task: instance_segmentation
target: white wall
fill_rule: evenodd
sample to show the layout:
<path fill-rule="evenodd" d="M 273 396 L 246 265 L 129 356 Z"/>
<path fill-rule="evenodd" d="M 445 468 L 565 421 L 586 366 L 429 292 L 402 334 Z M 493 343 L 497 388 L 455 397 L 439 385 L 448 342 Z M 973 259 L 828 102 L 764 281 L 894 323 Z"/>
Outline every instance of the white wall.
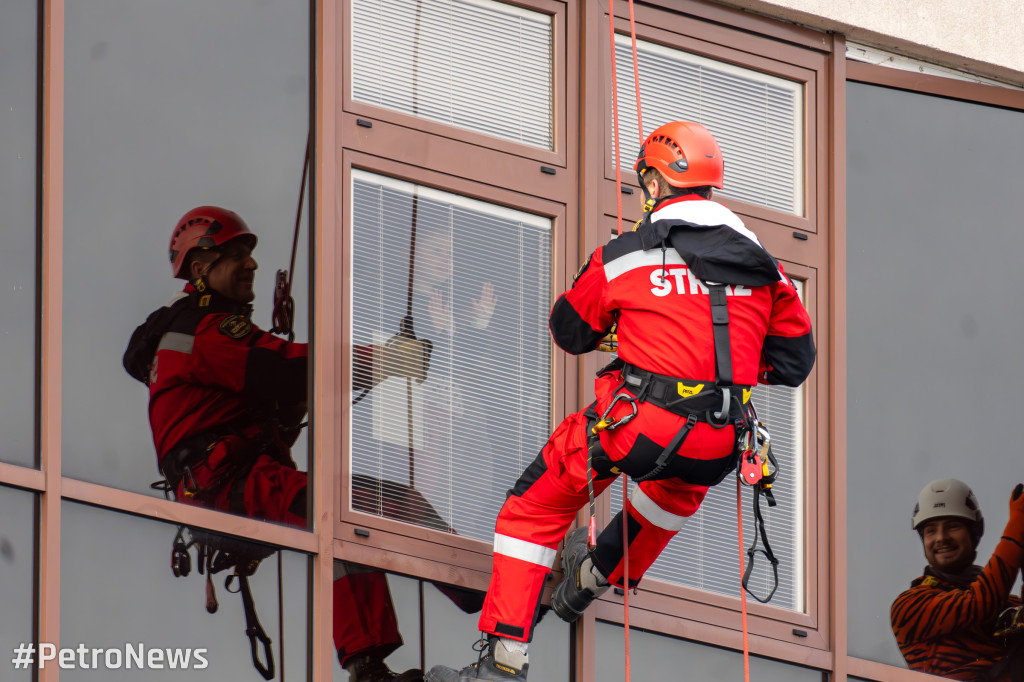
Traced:
<path fill-rule="evenodd" d="M 997 78 L 1018 85 L 1024 85 L 1024 13 L 1020 0 L 871 0 L 851 2 L 844 0 L 732 0 L 729 4 L 759 13 L 821 29 L 842 32 L 850 40 L 867 43 L 932 62 Z"/>

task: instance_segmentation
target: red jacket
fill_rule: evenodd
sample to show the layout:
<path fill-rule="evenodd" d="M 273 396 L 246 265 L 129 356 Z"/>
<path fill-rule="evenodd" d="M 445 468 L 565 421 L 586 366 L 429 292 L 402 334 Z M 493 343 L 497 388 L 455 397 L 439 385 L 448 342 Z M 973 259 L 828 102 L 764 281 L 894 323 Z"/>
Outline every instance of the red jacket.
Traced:
<path fill-rule="evenodd" d="M 212 291 L 202 296 L 190 284 L 164 307 L 154 312 L 134 333 L 124 357 L 124 366 L 131 375 L 149 386 L 150 394 L 149 413 L 158 459 L 187 438 L 213 428 L 230 425 L 239 429 L 257 425 L 273 411 L 302 404 L 306 398 L 307 370 L 307 344 L 287 342 L 256 327 L 249 319 L 250 306 L 237 304 Z"/>
<path fill-rule="evenodd" d="M 733 383 L 750 386 L 760 383 L 796 386 L 803 382 L 813 366 L 815 355 L 810 319 L 785 272 L 736 215 L 720 204 L 691 195 L 662 200 L 635 231 L 624 234 L 596 250 L 577 274 L 572 288 L 557 299 L 548 322 L 555 342 L 567 352 L 577 354 L 594 350 L 613 323 L 617 323 L 619 358 L 642 369 L 669 376 L 714 384 L 716 377 L 710 297 L 702 281 L 726 283 Z M 614 460 L 626 455 L 641 433 L 663 447 L 680 428 L 684 418 L 644 405 L 637 419 L 611 434 L 602 432 L 601 442 Z M 618 373 L 598 379 L 596 388 L 599 413 L 604 410 L 620 380 Z M 720 452 L 731 449 L 730 437 L 717 439 L 711 450 Z M 715 453 L 710 451 L 696 456 L 710 460 Z M 698 431 L 712 428 L 707 424 L 697 424 Z"/>

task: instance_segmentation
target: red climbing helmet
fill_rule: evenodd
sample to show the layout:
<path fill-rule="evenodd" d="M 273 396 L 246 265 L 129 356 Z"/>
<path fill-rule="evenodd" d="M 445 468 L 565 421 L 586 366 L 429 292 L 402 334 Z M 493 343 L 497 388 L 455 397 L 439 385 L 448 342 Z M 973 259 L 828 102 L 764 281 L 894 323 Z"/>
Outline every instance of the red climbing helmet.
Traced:
<path fill-rule="evenodd" d="M 215 206 L 201 206 L 188 211 L 178 222 L 170 239 L 169 256 L 175 278 L 188 279 L 188 273 L 184 272 L 184 266 L 189 252 L 194 248 L 207 249 L 216 248 L 233 239 L 244 238 L 253 249 L 259 239 L 250 230 L 244 220 L 235 212 Z"/>
<path fill-rule="evenodd" d="M 676 121 L 662 125 L 649 135 L 641 148 L 634 168 L 643 187 L 643 173 L 650 168 L 656 168 L 669 184 L 677 188 L 708 186 L 723 189 L 724 164 L 721 151 L 715 139 L 705 127 L 698 123 L 682 121 Z"/>

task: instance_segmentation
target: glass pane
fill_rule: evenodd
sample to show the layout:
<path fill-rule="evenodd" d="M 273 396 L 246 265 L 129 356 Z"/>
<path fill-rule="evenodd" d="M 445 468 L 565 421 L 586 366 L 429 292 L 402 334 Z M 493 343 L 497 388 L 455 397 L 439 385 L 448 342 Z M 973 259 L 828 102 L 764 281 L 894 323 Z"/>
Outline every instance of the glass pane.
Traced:
<path fill-rule="evenodd" d="M 259 680 L 246 633 L 247 620 L 242 595 L 230 592 L 225 583 L 235 564 L 218 568 L 215 554 L 212 586 L 217 602 L 216 613 L 209 613 L 207 574 L 201 574 L 197 547 L 189 549 L 191 572 L 176 578 L 169 561 L 178 531 L 176 526 L 65 501 L 62 506 L 61 561 L 61 641 L 64 648 L 75 649 L 73 669 L 61 669 L 60 678 L 76 682 L 83 680 L 179 680 Z M 218 551 L 244 551 L 252 559 L 268 552 L 249 579 L 255 616 L 270 642 L 265 646 L 257 641 L 260 664 L 269 668 L 271 655 L 277 679 L 308 680 L 309 557 L 289 550 L 278 553 L 271 547 L 208 533 L 204 535 Z M 229 589 L 239 590 L 239 579 L 233 579 Z M 47 665 L 60 665 L 59 656 Z"/>
<path fill-rule="evenodd" d="M 550 305 L 551 220 L 357 170 L 353 172 L 354 267 L 353 316 L 356 387 L 352 439 L 355 509 L 491 542 L 495 518 L 508 490 L 546 441 L 550 422 L 551 349 L 546 323 Z M 499 242 L 513 253 L 510 267 L 495 268 L 481 257 Z M 430 341 L 429 362 L 425 362 L 425 346 L 400 335 L 404 318 L 417 336 Z M 380 382 L 372 391 L 360 390 L 360 375 L 365 386 Z"/>
<path fill-rule="evenodd" d="M 849 654 L 902 667 L 904 663 L 890 627 L 890 604 L 924 569 L 921 541 L 910 525 L 919 491 L 931 480 L 957 477 L 973 489 L 985 517 L 986 531 L 979 544 L 976 564 L 987 563 L 1006 525 L 1010 492 L 1020 477 L 1018 386 L 1024 378 L 1024 364 L 1017 362 L 1024 320 L 1017 312 L 1024 283 L 1018 248 L 1022 241 L 1019 179 L 1024 176 L 1024 112 L 850 82 L 847 88 L 848 207 L 847 248 L 847 371 L 848 603 Z"/>
<path fill-rule="evenodd" d="M 705 645 L 695 642 L 663 636 L 635 629 L 630 629 L 631 677 L 638 680 L 681 679 L 678 675 L 666 672 L 680 670 L 680 666 L 685 666 L 685 679 L 702 680 L 743 680 L 744 666 L 742 651 L 734 651 Z M 596 682 L 616 682 L 624 678 L 624 630 L 621 626 L 598 622 L 596 628 Z M 821 671 L 750 655 L 749 664 L 752 678 L 764 682 L 822 682 L 824 678 Z M 740 627 L 738 614 L 736 626 Z"/>
<path fill-rule="evenodd" d="M 170 3 L 159 0 L 98 0 L 66 5 L 64 221 L 63 470 L 69 476 L 153 495 L 148 484 L 157 478 L 153 440 L 147 419 L 147 389 L 122 369 L 122 356 L 135 328 L 180 290 L 184 282 L 173 279 L 167 249 L 175 223 L 192 207 L 211 204 L 237 211 L 259 237 L 254 323 L 269 329 L 275 268 L 288 268 L 308 124 L 309 4 L 278 0 L 188 0 Z M 299 341 L 307 335 L 307 261 L 304 247 L 298 256 L 294 281 Z M 294 455 L 301 469 L 306 461 L 302 439 Z M 305 211 L 300 245 L 306 245 Z"/>
<path fill-rule="evenodd" d="M 37 3 L 33 0 L 14 0 L 0 3 L 0 111 L 0 204 L 4 207 L 0 217 L 0 309 L 0 342 L 4 350 L 0 357 L 0 382 L 5 388 L 0 404 L 0 461 L 35 467 L 35 428 L 36 320 L 37 160 Z"/>
<path fill-rule="evenodd" d="M 36 525 L 35 521 L 36 499 L 34 494 L 6 487 L 0 486 L 0 602 L 3 606 L 3 616 L 0 623 L 0 678 L 14 682 L 27 682 L 33 679 L 33 671 L 22 645 L 31 645 L 37 641 L 34 629 L 35 597 L 35 545 Z"/>
<path fill-rule="evenodd" d="M 553 16 L 490 0 L 355 0 L 352 4 L 352 99 L 512 141 L 548 149 L 553 147 Z M 472 67 L 471 97 L 466 95 L 466 67 Z"/>
<path fill-rule="evenodd" d="M 779 475 L 772 488 L 778 506 L 770 508 L 762 497 L 760 506 L 772 551 L 779 561 L 779 585 L 770 603 L 774 606 L 802 612 L 805 607 L 804 562 L 804 485 L 805 447 L 804 388 L 759 385 L 754 387 L 751 400 L 760 419 L 770 431 L 772 451 L 778 461 Z M 734 477 L 729 476 L 718 486 L 709 490 L 701 507 L 671 541 L 645 575 L 646 579 L 655 579 L 730 596 L 738 596 L 740 590 L 739 541 Z M 748 586 L 757 596 L 766 597 L 774 587 L 774 576 L 771 565 L 762 554 L 757 553 Z M 764 544 L 756 534 L 751 489 L 742 489 L 743 536 L 745 548 L 749 548 L 756 536 L 759 550 Z M 622 508 L 621 483 L 617 483 L 609 490 L 612 519 Z M 803 297 L 804 283 L 794 280 L 798 291 Z M 631 480 L 629 490 L 631 494 L 635 484 Z"/>
<path fill-rule="evenodd" d="M 398 575 L 342 562 L 336 562 L 335 573 L 336 585 L 347 585 L 349 592 L 364 596 L 359 603 L 335 600 L 335 617 L 342 613 L 358 613 L 360 621 L 373 623 L 372 632 L 347 628 L 345 636 L 335 638 L 336 645 L 343 649 L 345 641 L 358 641 L 359 653 L 343 655 L 345 666 L 335 666 L 334 682 L 343 682 L 354 679 L 350 674 L 381 662 L 394 672 L 430 668 L 438 664 L 460 669 L 478 659 L 471 646 L 480 636 L 477 621 L 484 593 Z M 538 624 L 529 650 L 530 670 L 536 679 L 569 680 L 570 626 L 549 613 Z M 335 633 L 345 630 L 336 622 Z"/>
<path fill-rule="evenodd" d="M 721 195 L 800 215 L 804 214 L 803 84 L 644 41 L 637 41 L 640 81 L 640 93 L 647 136 L 659 125 L 675 120 L 688 120 L 701 123 L 711 131 L 720 145 L 725 162 L 724 190 L 715 190 Z M 631 41 L 628 36 L 616 35 L 616 67 L 620 138 L 623 148 L 619 161 L 623 170 L 632 173 L 638 147 L 634 141 L 639 140 Z"/>

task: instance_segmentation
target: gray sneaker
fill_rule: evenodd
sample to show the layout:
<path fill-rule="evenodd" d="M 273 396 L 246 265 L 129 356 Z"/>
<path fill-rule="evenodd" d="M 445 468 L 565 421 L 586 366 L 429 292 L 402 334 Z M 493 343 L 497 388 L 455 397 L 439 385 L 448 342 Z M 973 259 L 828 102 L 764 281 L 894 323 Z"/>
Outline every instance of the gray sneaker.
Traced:
<path fill-rule="evenodd" d="M 462 682 L 495 681 L 526 682 L 529 663 L 525 664 L 521 670 L 496 662 L 494 656 L 494 651 L 498 638 L 492 635 L 487 639 L 481 639 L 474 645 L 474 649 L 480 652 L 478 661 L 465 667 L 460 671 L 444 666 L 434 666 L 424 677 L 425 682 Z"/>
<path fill-rule="evenodd" d="M 571 532 L 566 538 L 561 556 L 561 564 L 563 572 L 563 580 L 554 590 L 551 601 L 551 606 L 561 619 L 570 623 L 575 622 L 583 612 L 605 590 L 599 590 L 599 595 L 581 584 L 580 569 L 590 554 L 587 545 L 587 527 L 580 527 Z"/>

